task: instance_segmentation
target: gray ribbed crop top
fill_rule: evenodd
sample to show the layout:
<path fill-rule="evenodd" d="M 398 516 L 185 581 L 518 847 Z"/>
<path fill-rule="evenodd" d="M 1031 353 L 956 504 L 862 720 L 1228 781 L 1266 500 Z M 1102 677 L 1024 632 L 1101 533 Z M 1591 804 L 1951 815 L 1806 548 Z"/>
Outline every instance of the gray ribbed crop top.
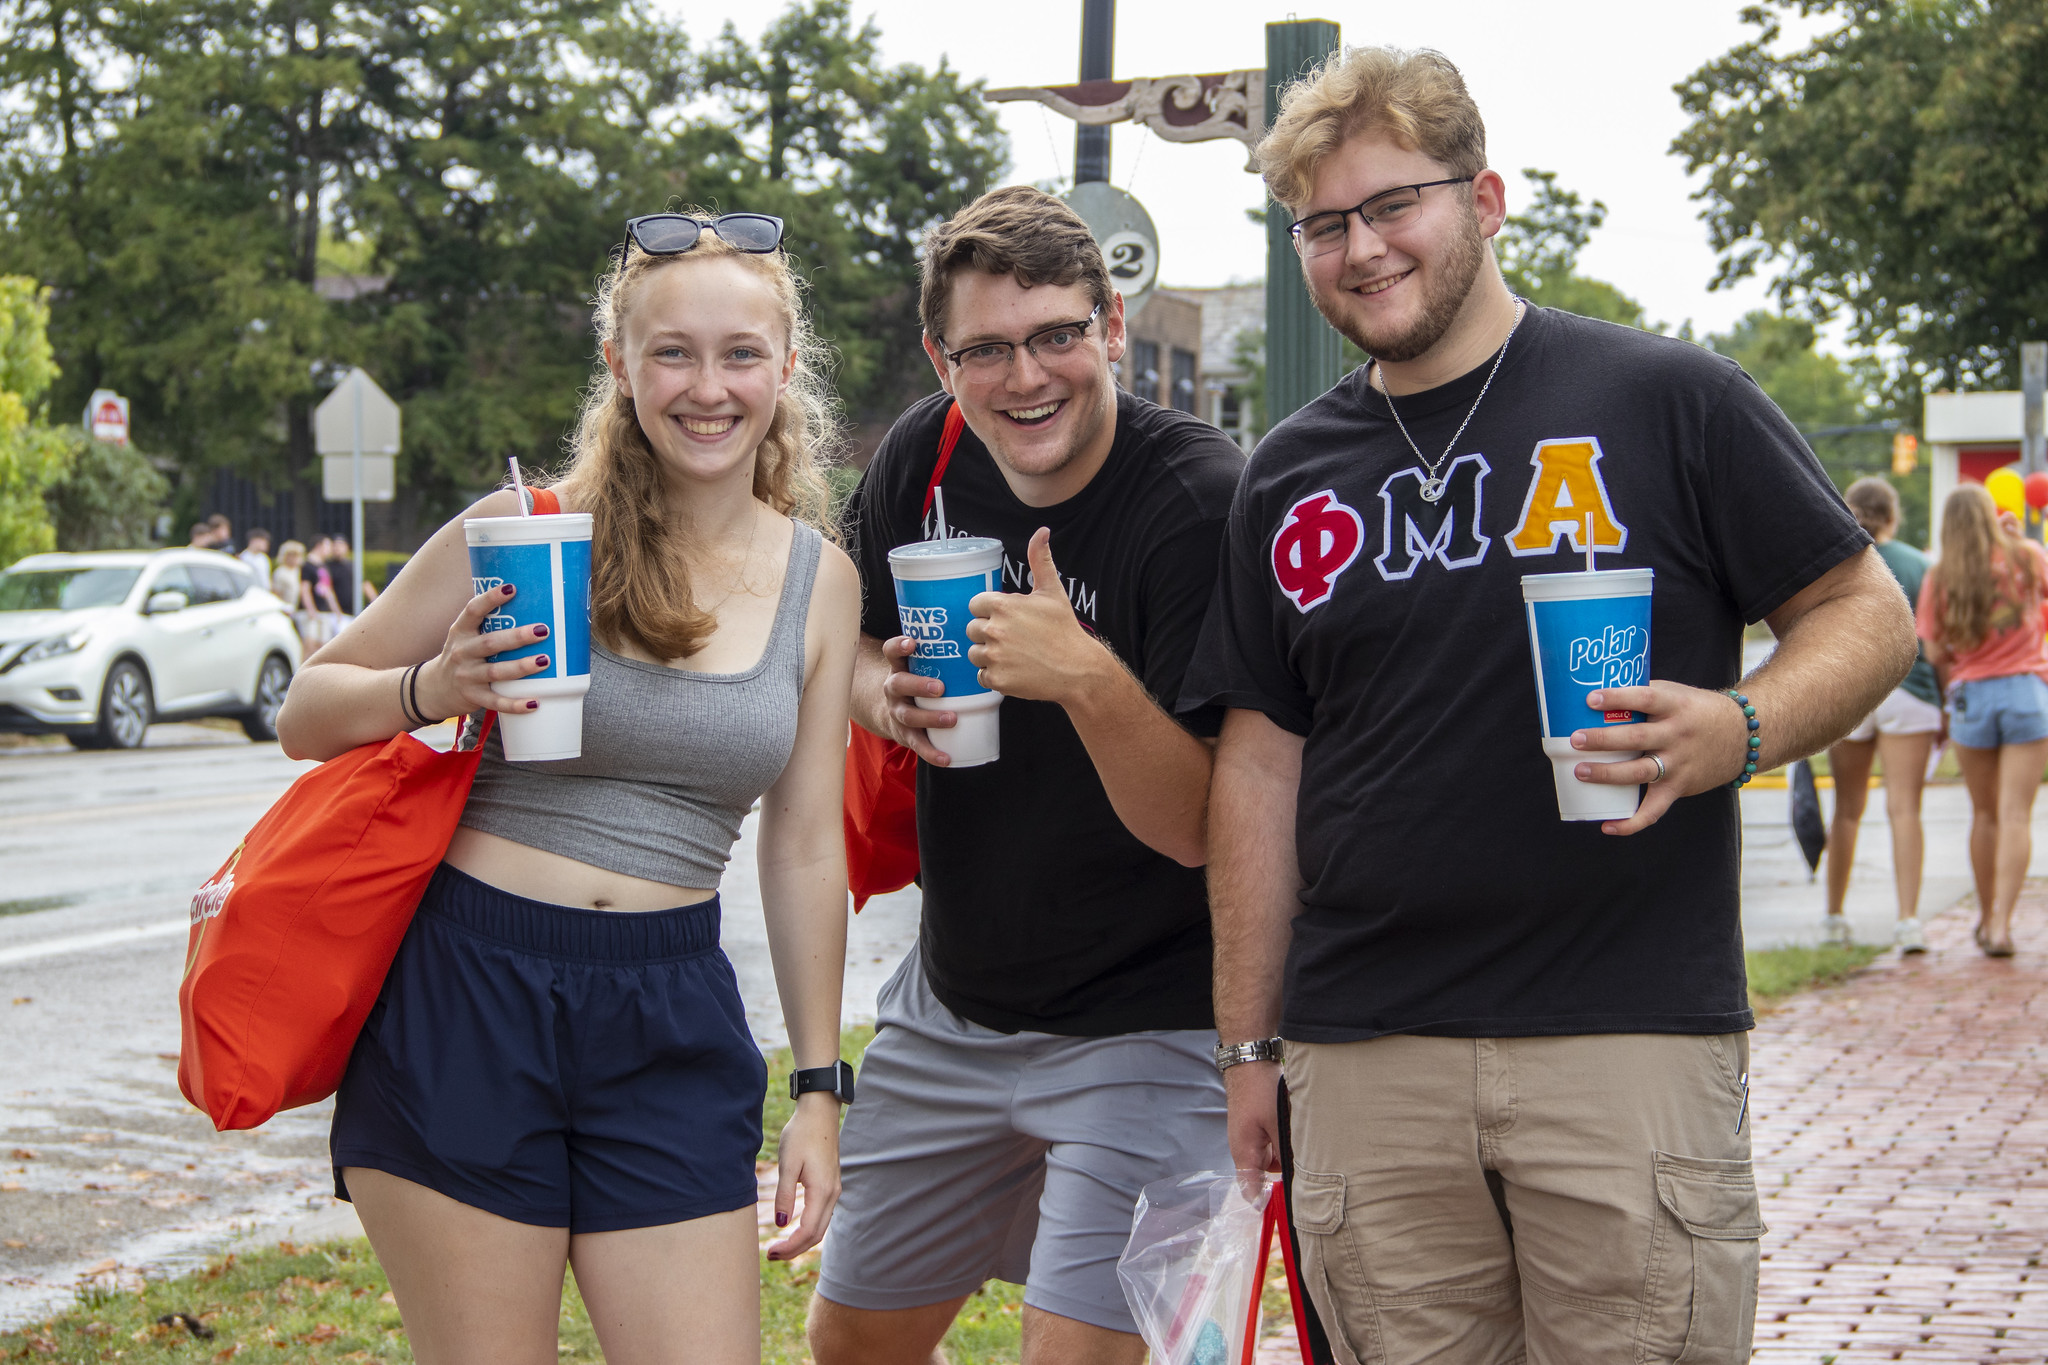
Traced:
<path fill-rule="evenodd" d="M 744 672 L 713 675 L 622 658 L 592 641 L 590 689 L 584 701 L 582 755 L 571 760 L 507 763 L 494 728 L 487 741 L 461 825 L 626 875 L 683 887 L 716 889 L 745 815 L 785 768 L 793 748 L 805 671 L 805 624 L 823 541 L 816 529 L 795 522 L 784 585 L 762 658 Z"/>

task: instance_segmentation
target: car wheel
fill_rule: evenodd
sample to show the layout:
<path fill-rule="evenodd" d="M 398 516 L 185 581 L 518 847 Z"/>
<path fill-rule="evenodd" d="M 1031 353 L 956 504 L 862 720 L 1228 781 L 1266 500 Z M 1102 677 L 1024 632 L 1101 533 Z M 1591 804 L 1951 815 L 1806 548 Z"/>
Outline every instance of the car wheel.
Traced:
<path fill-rule="evenodd" d="M 132 660 L 122 660 L 111 669 L 103 686 L 98 727 L 94 737 L 102 748 L 132 749 L 141 747 L 151 720 L 152 702 L 148 680 L 141 667 Z"/>
<path fill-rule="evenodd" d="M 277 740 L 276 721 L 291 681 L 291 670 L 285 659 L 276 655 L 266 657 L 257 681 L 252 709 L 241 717 L 242 728 L 251 739 L 258 742 L 273 742 Z"/>

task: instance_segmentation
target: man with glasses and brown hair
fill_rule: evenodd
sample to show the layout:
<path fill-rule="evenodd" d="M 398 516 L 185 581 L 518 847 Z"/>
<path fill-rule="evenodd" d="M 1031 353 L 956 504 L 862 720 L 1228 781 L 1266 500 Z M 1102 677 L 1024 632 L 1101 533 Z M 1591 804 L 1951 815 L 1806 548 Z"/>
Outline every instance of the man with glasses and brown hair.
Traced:
<path fill-rule="evenodd" d="M 818 1365 L 924 1365 L 964 1300 L 991 1277 L 1025 1284 L 1023 1353 L 1027 1365 L 1137 1363 L 1145 1353 L 1115 1276 L 1139 1189 L 1151 1180 L 1228 1163 L 1209 989 L 1211 946 L 1202 865 L 1213 715 L 1170 716 L 1215 578 L 1222 523 L 1243 459 L 1218 429 L 1118 390 L 1111 372 L 1124 347 L 1124 311 L 1088 227 L 1062 202 L 1029 187 L 994 190 L 927 234 L 921 290 L 925 345 L 944 390 L 906 412 L 882 444 L 848 507 L 866 596 L 852 712 L 859 724 L 915 750 L 923 910 L 919 943 L 880 995 L 878 1026 L 842 1136 L 842 1191 L 812 1312 L 811 1343 Z M 927 736 L 956 717 L 912 700 L 943 697 L 939 682 L 907 672 L 887 551 L 938 535 L 992 537 L 1004 543 L 1003 592 L 976 600 L 970 658 L 1001 702 L 999 760 L 956 769 Z M 941 435 L 955 403 L 966 426 L 940 474 Z"/>
<path fill-rule="evenodd" d="M 1229 707 L 1216 756 L 1210 839 L 1219 1022 L 1236 1165 L 1279 1165 L 1278 1083 L 1284 1066 L 1291 1113 L 1292 1209 L 1307 1284 L 1341 1362 L 1745 1362 L 1749 1358 L 1762 1227 L 1750 1159 L 1746 997 L 1738 898 L 1740 818 L 1734 784 L 1840 737 L 1887 693 L 1914 657 L 1913 627 L 1898 588 L 1793 427 L 1733 363 L 1688 343 L 1529 305 L 1506 289 L 1489 243 L 1507 216 L 1505 183 L 1485 162 L 1484 125 L 1455 67 L 1441 55 L 1368 48 L 1340 54 L 1289 91 L 1258 156 L 1271 193 L 1292 211 L 1304 281 L 1323 315 L 1374 360 L 1271 430 L 1251 460 L 1231 513 L 1220 582 L 1182 704 Z M 1615 634 L 1586 637 L 1563 754 L 1545 754 L 1522 576 L 1582 571 L 1595 555 L 1601 568 L 1654 571 L 1647 656 Z M 1560 819 L 1582 783 L 1624 788 L 1628 819 Z M 1762 620 L 1778 635 L 1777 653 L 1739 685 L 1743 625 Z"/>

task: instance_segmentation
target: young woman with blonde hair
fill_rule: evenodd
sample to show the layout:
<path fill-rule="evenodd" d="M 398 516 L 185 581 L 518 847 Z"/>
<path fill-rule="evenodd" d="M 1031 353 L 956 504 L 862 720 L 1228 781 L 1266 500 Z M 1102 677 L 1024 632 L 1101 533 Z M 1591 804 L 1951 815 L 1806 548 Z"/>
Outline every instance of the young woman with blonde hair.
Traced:
<path fill-rule="evenodd" d="M 828 504 L 817 460 L 831 433 L 824 377 L 773 217 L 664 214 L 633 220 L 594 316 L 603 354 L 557 494 L 564 509 L 592 515 L 592 684 L 585 703 L 580 759 L 510 764 L 492 735 L 463 819 L 361 1037 L 337 1100 L 332 1147 L 338 1190 L 357 1204 L 421 1362 L 553 1362 L 564 1265 L 571 1265 L 608 1360 L 753 1363 L 759 1354 L 754 1166 L 765 1072 L 719 943 L 717 885 L 744 815 L 760 799 L 760 886 L 779 991 L 798 1068 L 835 1075 L 846 909 L 840 790 L 860 595 L 851 562 L 817 530 Z M 380 598 L 295 679 L 279 728 L 288 753 L 321 759 L 442 715 L 549 705 L 496 695 L 489 684 L 546 668 L 545 657 L 493 664 L 486 657 L 544 638 L 545 627 L 478 633 L 506 588 L 472 596 L 462 517 L 517 515 L 517 494 L 501 490 L 446 524 Z M 782 1139 L 777 1224 L 787 1225 L 801 1186 L 802 1218 L 770 1254 L 793 1256 L 820 1240 L 837 1194 L 837 1092 L 805 1093 Z M 417 708 L 399 684 L 416 663 Z"/>
<path fill-rule="evenodd" d="M 2031 812 L 2048 760 L 2048 651 L 2044 644 L 2041 607 L 2048 580 L 2048 552 L 2002 526 L 1992 499 L 1979 484 L 1962 484 L 1944 505 L 1940 557 L 1927 576 L 1917 608 L 1918 629 L 1931 664 L 1948 672 L 1949 731 L 1972 802 L 1970 853 L 1979 906 L 1978 945 L 1990 957 L 2012 956 L 2011 915 L 2031 858 Z"/>

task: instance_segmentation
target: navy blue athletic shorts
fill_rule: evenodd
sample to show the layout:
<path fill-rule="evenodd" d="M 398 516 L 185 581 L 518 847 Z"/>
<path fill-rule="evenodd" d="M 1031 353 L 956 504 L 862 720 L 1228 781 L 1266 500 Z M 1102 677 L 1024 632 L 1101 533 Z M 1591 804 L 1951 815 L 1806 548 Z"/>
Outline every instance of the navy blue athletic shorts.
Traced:
<path fill-rule="evenodd" d="M 330 1144 L 338 1197 L 349 1198 L 340 1172 L 351 1166 L 386 1171 L 507 1219 L 582 1233 L 662 1225 L 753 1206 L 766 1071 L 745 1016 L 732 966 L 720 948 L 718 899 L 663 911 L 631 914 L 558 906 L 511 895 L 443 863 L 434 874 L 355 1048 L 337 1096 Z"/>

